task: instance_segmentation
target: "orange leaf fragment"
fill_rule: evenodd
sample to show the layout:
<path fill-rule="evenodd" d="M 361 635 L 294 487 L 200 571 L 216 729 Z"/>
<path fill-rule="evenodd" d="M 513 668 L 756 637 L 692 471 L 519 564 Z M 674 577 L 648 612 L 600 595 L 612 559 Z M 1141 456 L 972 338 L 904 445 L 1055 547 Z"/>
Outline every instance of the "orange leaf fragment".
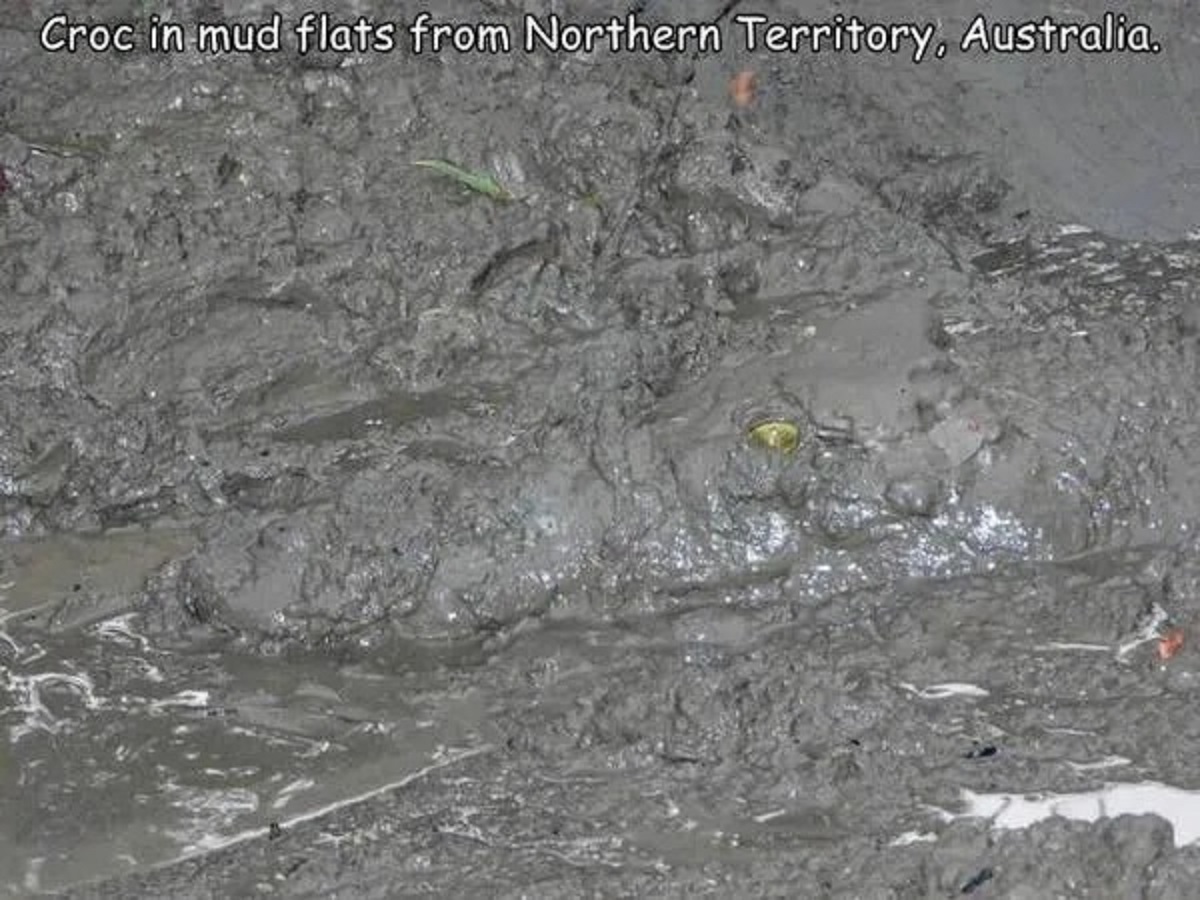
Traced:
<path fill-rule="evenodd" d="M 745 108 L 752 104 L 755 98 L 757 82 L 755 73 L 751 70 L 747 69 L 739 72 L 731 79 L 729 86 L 730 96 L 735 106 Z"/>
<path fill-rule="evenodd" d="M 1165 662 L 1175 656 L 1182 648 L 1184 644 L 1184 631 L 1180 628 L 1174 628 L 1170 630 L 1159 639 L 1157 645 L 1157 653 L 1160 660 Z"/>

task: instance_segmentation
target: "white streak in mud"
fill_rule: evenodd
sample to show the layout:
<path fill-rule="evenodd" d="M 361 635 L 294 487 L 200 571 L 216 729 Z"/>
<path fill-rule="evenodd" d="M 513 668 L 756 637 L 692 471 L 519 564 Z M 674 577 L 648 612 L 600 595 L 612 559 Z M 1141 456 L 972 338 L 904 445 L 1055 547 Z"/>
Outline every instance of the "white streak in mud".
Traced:
<path fill-rule="evenodd" d="M 151 650 L 150 640 L 135 630 L 132 623 L 138 617 L 136 613 L 127 613 L 100 622 L 94 629 L 99 636 L 106 639 L 126 642 L 143 650 Z"/>
<path fill-rule="evenodd" d="M 39 731 L 55 734 L 63 730 L 69 723 L 69 718 L 55 716 L 47 706 L 42 695 L 63 688 L 81 699 L 85 708 L 91 710 L 103 708 L 104 702 L 96 696 L 92 680 L 85 674 L 50 672 L 28 675 L 21 675 L 0 671 L 0 676 L 5 680 L 0 685 L 15 695 L 15 710 L 24 714 L 24 721 L 11 727 L 11 739 L 15 741 L 28 734 Z"/>
<path fill-rule="evenodd" d="M 1145 644 L 1159 640 L 1170 621 L 1170 614 L 1160 605 L 1155 603 L 1138 626 L 1132 639 L 1116 645 L 1111 645 L 1063 641 L 1053 641 L 1033 646 L 1034 651 L 1074 651 L 1115 653 L 1117 659 L 1122 660 L 1139 647 Z"/>
<path fill-rule="evenodd" d="M 316 786 L 316 782 L 310 778 L 302 778 L 293 781 L 287 785 L 280 789 L 276 798 L 271 805 L 272 809 L 280 809 L 287 805 L 293 798 L 295 794 L 312 788 Z"/>
<path fill-rule="evenodd" d="M 889 846 L 898 847 L 906 846 L 917 843 L 927 843 L 936 842 L 937 838 L 937 834 L 930 832 L 907 831 L 898 836 L 889 843 Z"/>
<path fill-rule="evenodd" d="M 209 706 L 210 695 L 208 691 L 200 690 L 184 690 L 163 699 L 152 701 L 149 705 L 150 709 L 156 711 L 168 708 L 177 707 L 203 709 Z"/>
<path fill-rule="evenodd" d="M 1123 815 L 1156 815 L 1168 821 L 1173 827 L 1175 846 L 1181 847 L 1200 840 L 1200 791 L 1182 789 L 1154 782 L 1109 784 L 1095 791 L 1060 794 L 977 794 L 968 790 L 961 791 L 967 811 L 958 814 L 942 813 L 947 821 L 969 818 L 982 818 L 990 820 L 993 827 L 1006 830 L 1025 828 L 1055 816 L 1070 820 L 1092 822 Z"/>
<path fill-rule="evenodd" d="M 988 691 L 973 684 L 949 682 L 930 685 L 924 688 L 918 688 L 910 683 L 901 683 L 900 686 L 922 699 L 938 700 L 958 696 L 980 698 L 990 696 Z"/>
<path fill-rule="evenodd" d="M 1170 616 L 1162 606 L 1156 603 L 1151 608 L 1150 613 L 1142 623 L 1133 639 L 1120 645 L 1116 652 L 1118 659 L 1122 659 L 1135 649 L 1143 644 L 1157 640 L 1170 620 Z"/>
<path fill-rule="evenodd" d="M 787 809 L 777 809 L 771 811 L 753 816 L 753 821 L 758 824 L 764 824 L 786 815 Z"/>
<path fill-rule="evenodd" d="M 134 629 L 133 624 L 138 618 L 138 613 L 126 613 L 100 622 L 92 629 L 100 638 L 142 650 L 148 653 L 153 652 L 152 644 L 148 638 Z M 161 669 L 144 658 L 138 657 L 130 657 L 129 661 L 141 668 L 143 675 L 147 680 L 161 684 L 165 679 Z"/>
<path fill-rule="evenodd" d="M 1067 761 L 1068 766 L 1077 772 L 1084 772 L 1129 765 L 1132 761 L 1127 758 L 1115 755 L 1111 755 L 1103 759 L 1091 762 L 1083 763 L 1078 763 L 1071 761 Z"/>
<path fill-rule="evenodd" d="M 338 810 L 402 788 L 432 773 L 478 755 L 491 752 L 494 748 L 491 744 L 460 751 L 440 751 L 432 763 L 400 779 L 370 790 L 291 817 L 278 823 L 284 829 L 330 814 Z M 264 837 L 266 828 L 260 827 L 225 836 L 210 832 L 185 847 L 181 856 L 165 861 L 155 868 L 168 866 L 185 859 L 222 849 L 254 839 Z"/>
<path fill-rule="evenodd" d="M 22 646 L 6 631 L 0 628 L 0 639 L 6 642 L 12 649 L 15 655 L 20 656 L 23 652 Z M 0 608 L 0 626 L 2 626 L 10 619 L 19 615 L 22 610 L 17 610 L 11 611 Z M 0 597 L 4 597 L 8 588 L 12 587 L 13 582 L 7 582 L 0 586 Z"/>

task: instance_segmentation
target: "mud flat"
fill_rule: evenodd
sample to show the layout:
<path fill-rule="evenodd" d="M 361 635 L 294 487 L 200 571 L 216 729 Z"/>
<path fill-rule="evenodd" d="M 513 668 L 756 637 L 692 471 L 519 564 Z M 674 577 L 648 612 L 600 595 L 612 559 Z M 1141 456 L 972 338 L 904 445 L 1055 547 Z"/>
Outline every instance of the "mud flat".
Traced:
<path fill-rule="evenodd" d="M 1198 135 L 1188 98 L 1200 75 L 1193 25 L 1176 3 L 1145 10 L 1162 54 L 959 54 L 914 65 L 908 53 L 578 52 L 45 53 L 36 43 L 48 6 L 29 2 L 0 27 L 0 438 L 0 800 L 0 887 L 11 896 L 58 891 L 66 897 L 727 896 L 895 897 L 1194 896 L 1200 863 L 1195 819 L 1199 472 Z M 731 21 L 740 4 L 640 3 L 646 25 Z M 329 22 L 414 21 L 413 4 L 331 3 Z M 169 5 L 178 21 L 247 19 L 270 11 L 188 0 Z M 494 4 L 485 16 L 518 35 L 524 16 L 564 15 L 554 4 Z M 863 21 L 923 23 L 918 3 L 857 8 Z M 961 35 L 979 9 L 945 6 L 937 35 Z M 571 21 L 601 23 L 630 15 L 626 6 L 590 2 Z M 1036 5 L 1014 0 L 989 11 L 989 21 L 1032 21 Z M 478 4 L 439 7 L 437 21 L 483 22 Z M 802 4 L 774 3 L 771 21 L 804 22 Z M 109 2 L 93 12 L 120 21 L 132 4 Z M 276 3 L 289 23 L 311 7 Z"/>

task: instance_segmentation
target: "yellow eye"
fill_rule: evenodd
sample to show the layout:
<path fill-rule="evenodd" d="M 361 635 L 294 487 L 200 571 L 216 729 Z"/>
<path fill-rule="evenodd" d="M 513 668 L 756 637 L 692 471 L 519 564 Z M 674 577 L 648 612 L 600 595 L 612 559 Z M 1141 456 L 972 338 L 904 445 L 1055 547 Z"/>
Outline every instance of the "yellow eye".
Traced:
<path fill-rule="evenodd" d="M 749 439 L 760 447 L 784 453 L 792 453 L 799 447 L 799 429 L 795 424 L 781 420 L 770 420 L 761 422 L 751 427 L 748 433 Z"/>

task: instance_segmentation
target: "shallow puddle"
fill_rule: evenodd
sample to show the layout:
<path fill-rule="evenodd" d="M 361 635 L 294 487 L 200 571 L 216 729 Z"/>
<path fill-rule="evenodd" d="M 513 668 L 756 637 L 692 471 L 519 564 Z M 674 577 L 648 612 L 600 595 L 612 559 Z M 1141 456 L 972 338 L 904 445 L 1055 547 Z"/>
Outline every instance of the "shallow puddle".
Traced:
<path fill-rule="evenodd" d="M 314 657 L 270 658 L 231 651 L 183 652 L 158 647 L 141 633 L 135 613 L 107 618 L 83 631 L 48 633 L 9 614 L 0 631 L 0 803 L 13 812 L 0 827 L 0 889 L 16 897 L 33 890 L 51 890 L 217 848 L 358 799 L 486 744 L 487 712 L 475 692 L 458 690 L 427 669 L 415 680 L 412 672 L 376 673 Z"/>

